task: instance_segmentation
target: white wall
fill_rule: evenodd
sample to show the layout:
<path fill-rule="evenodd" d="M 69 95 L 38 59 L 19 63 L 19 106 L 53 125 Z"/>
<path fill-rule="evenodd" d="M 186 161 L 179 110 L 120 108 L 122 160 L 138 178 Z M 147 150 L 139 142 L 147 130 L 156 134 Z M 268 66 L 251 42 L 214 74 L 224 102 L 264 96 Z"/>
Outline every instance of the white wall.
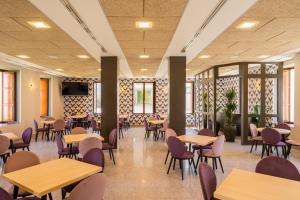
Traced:
<path fill-rule="evenodd" d="M 40 78 L 50 78 L 50 115 L 58 119 L 63 117 L 63 100 L 60 94 L 60 86 L 61 78 L 49 75 L 44 73 L 23 68 L 6 63 L 0 62 L 0 69 L 6 69 L 17 70 L 17 116 L 18 122 L 15 124 L 0 124 L 0 130 L 4 132 L 12 132 L 18 135 L 21 135 L 23 130 L 28 127 L 34 128 L 33 123 L 33 118 L 40 122 Z"/>

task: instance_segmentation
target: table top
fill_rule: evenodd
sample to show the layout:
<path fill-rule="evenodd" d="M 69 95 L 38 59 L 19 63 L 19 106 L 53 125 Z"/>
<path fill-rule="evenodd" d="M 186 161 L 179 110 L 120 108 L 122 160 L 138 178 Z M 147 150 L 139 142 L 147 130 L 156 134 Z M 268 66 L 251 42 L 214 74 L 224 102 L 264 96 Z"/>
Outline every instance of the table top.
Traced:
<path fill-rule="evenodd" d="M 165 120 L 149 120 L 149 124 L 150 123 L 154 125 L 163 124 Z"/>
<path fill-rule="evenodd" d="M 75 115 L 73 116 L 69 116 L 69 118 L 77 119 L 84 118 L 88 115 Z"/>
<path fill-rule="evenodd" d="M 219 199 L 226 200 L 271 200 L 280 200 L 284 199 L 293 200 L 299 199 L 300 195 L 300 182 L 276 177 L 243 170 L 237 169 L 233 169 L 231 172 L 221 184 L 214 193 L 214 197 Z"/>
<path fill-rule="evenodd" d="M 44 120 L 40 122 L 43 124 L 52 124 L 56 121 L 54 120 Z"/>
<path fill-rule="evenodd" d="M 13 141 L 15 141 L 21 139 L 20 137 L 15 134 L 10 132 L 5 132 L 7 133 L 1 133 L 0 135 L 6 136 L 8 138 Z"/>
<path fill-rule="evenodd" d="M 104 141 L 104 138 L 98 134 L 92 133 L 87 133 L 83 134 L 76 134 L 64 135 L 63 138 L 65 142 L 65 143 L 69 144 L 73 143 L 77 143 L 84 139 L 88 137 L 94 137 L 98 138 L 102 141 Z"/>
<path fill-rule="evenodd" d="M 41 197 L 49 193 L 66 186 L 83 179 L 102 170 L 101 167 L 89 164 L 75 160 L 66 158 L 61 158 L 63 159 L 58 159 L 39 164 L 31 167 L 26 168 L 2 175 L 6 180 L 17 186 L 23 190 L 33 194 L 39 197 Z"/>
<path fill-rule="evenodd" d="M 120 117 L 118 118 L 128 118 L 128 115 L 124 114 L 122 114 L 118 116 Z"/>
<path fill-rule="evenodd" d="M 176 137 L 183 142 L 186 143 L 188 143 L 195 144 L 204 146 L 212 143 L 216 140 L 217 140 L 217 137 L 213 137 L 198 135 L 183 135 Z"/>
<path fill-rule="evenodd" d="M 277 128 L 272 128 L 275 130 L 279 132 L 279 133 L 284 135 L 285 134 L 289 134 L 292 132 L 290 130 Z M 259 127 L 261 128 L 257 128 L 258 133 L 259 132 L 260 132 L 264 131 L 262 130 L 266 128 L 262 127 Z"/>

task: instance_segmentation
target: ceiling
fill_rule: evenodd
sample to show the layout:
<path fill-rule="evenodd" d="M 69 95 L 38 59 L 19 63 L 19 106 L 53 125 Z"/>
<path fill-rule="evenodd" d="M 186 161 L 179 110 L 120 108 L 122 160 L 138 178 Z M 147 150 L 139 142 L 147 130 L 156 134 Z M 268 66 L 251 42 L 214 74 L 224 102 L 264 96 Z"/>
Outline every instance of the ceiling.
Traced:
<path fill-rule="evenodd" d="M 90 77 L 99 76 L 99 71 L 98 71 L 100 64 L 93 58 L 75 41 L 67 34 L 63 31 L 54 23 L 36 8 L 27 0 L 0 0 L 0 52 L 13 56 L 20 55 L 28 55 L 30 58 L 24 60 L 46 67 L 53 70 L 60 68 L 64 70 L 63 73 L 69 76 L 75 76 Z M 52 27 L 48 29 L 37 29 L 28 24 L 27 21 L 43 21 Z M 89 55 L 89 59 L 81 59 L 76 56 L 79 55 Z"/>
<path fill-rule="evenodd" d="M 300 0 L 260 0 L 225 31 L 196 56 L 187 66 L 191 69 L 186 73 L 193 75 L 211 66 L 233 62 L 248 61 L 261 61 L 267 58 L 259 58 L 260 56 L 265 55 L 272 57 L 300 47 Z M 250 29 L 245 30 L 236 28 L 242 23 L 246 21 L 253 21 L 258 22 L 257 25 Z M 198 57 L 202 55 L 210 55 L 210 58 L 202 59 Z"/>
<path fill-rule="evenodd" d="M 99 0 L 114 33 L 118 41 L 130 67 L 132 72 L 135 77 L 141 77 L 145 76 L 154 77 L 175 31 L 185 8 L 187 0 Z M 153 25 L 152 29 L 143 30 L 136 28 L 135 25 L 136 21 L 142 21 L 151 21 Z M 146 54 L 150 56 L 148 59 L 140 59 L 138 55 Z M 142 67 L 148 70 L 146 71 L 141 71 Z"/>

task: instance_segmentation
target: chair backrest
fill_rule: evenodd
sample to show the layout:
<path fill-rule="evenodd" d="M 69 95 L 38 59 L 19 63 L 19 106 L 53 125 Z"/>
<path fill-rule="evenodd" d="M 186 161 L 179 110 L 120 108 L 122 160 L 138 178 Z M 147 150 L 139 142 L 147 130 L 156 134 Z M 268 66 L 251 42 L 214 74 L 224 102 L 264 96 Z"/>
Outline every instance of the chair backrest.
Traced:
<path fill-rule="evenodd" d="M 225 140 L 225 136 L 223 135 L 219 135 L 221 136 L 218 136 L 216 141 L 214 142 L 212 146 L 212 150 L 215 156 L 221 156 L 222 153 Z"/>
<path fill-rule="evenodd" d="M 97 128 L 97 124 L 96 120 L 92 119 L 91 120 L 91 125 L 94 130 Z"/>
<path fill-rule="evenodd" d="M 115 143 L 117 136 L 117 129 L 115 128 L 116 129 L 112 129 L 109 134 L 109 144 L 111 145 L 115 145 Z"/>
<path fill-rule="evenodd" d="M 35 119 L 33 120 L 35 131 L 39 130 L 38 129 L 38 124 L 36 120 Z"/>
<path fill-rule="evenodd" d="M 5 137 L 7 136 L 0 135 L 0 155 L 8 151 L 9 150 L 10 142 L 9 138 Z"/>
<path fill-rule="evenodd" d="M 167 119 L 165 119 L 163 125 L 163 127 L 165 130 L 169 128 L 169 120 Z"/>
<path fill-rule="evenodd" d="M 249 124 L 250 128 L 251 136 L 254 137 L 258 136 L 258 132 L 257 127 L 255 124 L 251 123 L 250 122 L 250 126 Z"/>
<path fill-rule="evenodd" d="M 102 149 L 102 143 L 100 139 L 96 137 L 89 137 L 79 142 L 79 152 L 81 155 L 85 155 L 87 151 L 88 152 L 90 149 L 97 148 Z"/>
<path fill-rule="evenodd" d="M 68 200 L 103 200 L 103 197 L 106 185 L 106 179 L 104 174 L 102 173 L 97 173 L 85 179 L 78 184 L 72 191 L 69 196 Z"/>
<path fill-rule="evenodd" d="M 90 164 L 96 165 L 102 167 L 102 172 L 103 172 L 105 164 L 105 159 L 104 154 L 102 150 L 98 148 L 95 148 L 91 149 L 87 152 L 84 155 L 82 159 L 82 161 Z"/>
<path fill-rule="evenodd" d="M 203 128 L 205 129 L 201 129 L 198 133 L 198 135 L 207 136 L 213 137 L 214 136 L 214 132 L 210 129 L 209 129 Z"/>
<path fill-rule="evenodd" d="M 63 130 L 65 127 L 65 121 L 63 120 L 55 120 L 55 122 L 53 124 L 53 128 L 56 130 Z"/>
<path fill-rule="evenodd" d="M 294 164 L 290 162 L 290 161 L 283 158 L 273 156 L 269 156 L 259 161 L 259 162 L 256 167 L 255 172 L 273 176 L 289 179 L 293 180 L 300 181 L 300 176 L 299 172 Z"/>
<path fill-rule="evenodd" d="M 147 119 L 144 119 L 144 124 L 145 130 L 147 130 L 149 126 Z"/>
<path fill-rule="evenodd" d="M 32 135 L 32 128 L 27 128 L 23 131 L 22 135 L 22 139 L 24 143 L 29 144 L 30 144 L 31 139 Z"/>
<path fill-rule="evenodd" d="M 13 200 L 13 199 L 10 194 L 6 191 L 4 189 L 0 188 L 0 199 L 3 200 Z"/>
<path fill-rule="evenodd" d="M 199 168 L 199 174 L 200 184 L 201 186 L 204 199 L 205 200 L 211 200 L 213 199 L 213 195 L 216 189 L 217 183 L 217 181 L 216 176 L 214 171 L 208 164 L 204 163 L 200 163 Z"/>
<path fill-rule="evenodd" d="M 76 127 L 71 130 L 71 134 L 83 134 L 87 133 L 86 129 L 85 129 L 82 127 Z"/>
<path fill-rule="evenodd" d="M 177 136 L 176 132 L 172 129 L 171 128 L 167 128 L 165 132 L 165 140 L 167 141 L 170 136 L 172 136 L 177 137 Z"/>
<path fill-rule="evenodd" d="M 67 121 L 66 125 L 67 125 L 68 128 L 71 128 L 72 127 L 73 119 L 72 118 L 68 118 Z"/>
<path fill-rule="evenodd" d="M 55 138 L 57 146 L 59 152 L 63 152 L 64 148 L 64 145 L 61 137 L 58 133 L 57 135 L 56 133 Z"/>
<path fill-rule="evenodd" d="M 281 137 L 280 133 L 274 129 L 270 128 L 264 128 L 261 134 L 263 141 L 264 142 L 267 144 L 276 144 L 281 141 L 282 138 Z"/>
<path fill-rule="evenodd" d="M 278 124 L 277 124 L 275 128 L 283 129 L 290 130 L 291 130 L 291 128 L 288 124 L 284 123 L 280 123 Z"/>
<path fill-rule="evenodd" d="M 168 148 L 171 153 L 173 157 L 179 157 L 181 156 L 187 151 L 183 142 L 180 141 L 177 137 L 171 136 L 167 139 Z"/>
<path fill-rule="evenodd" d="M 40 160 L 37 155 L 32 152 L 28 151 L 19 151 L 10 156 L 6 162 L 4 166 L 4 173 L 8 173 L 11 172 L 25 168 L 30 167 L 35 165 L 40 164 Z"/>

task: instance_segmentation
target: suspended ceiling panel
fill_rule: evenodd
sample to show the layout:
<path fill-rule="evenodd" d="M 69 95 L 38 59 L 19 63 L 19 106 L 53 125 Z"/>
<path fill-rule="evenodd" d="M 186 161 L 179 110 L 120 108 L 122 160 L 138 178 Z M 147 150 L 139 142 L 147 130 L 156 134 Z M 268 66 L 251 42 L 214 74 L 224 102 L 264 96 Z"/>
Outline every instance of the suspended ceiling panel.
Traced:
<path fill-rule="evenodd" d="M 89 55 L 82 47 L 56 25 L 48 18 L 36 8 L 27 0 L 0 0 L 0 52 L 13 56 L 20 55 L 26 55 L 30 57 L 29 59 L 23 59 L 29 62 L 37 64 L 50 69 L 56 69 L 61 68 L 66 75 L 73 76 L 92 77 L 99 76 L 99 71 L 98 71 L 100 64 L 90 56 L 90 59 L 81 59 L 76 56 L 79 55 Z M 46 29 L 37 29 L 28 24 L 27 21 L 42 21 L 48 24 L 52 28 Z"/>
<path fill-rule="evenodd" d="M 281 54 L 290 50 L 295 49 L 300 47 L 300 0 L 259 0 L 259 1 L 217 38 L 194 59 L 188 64 L 189 68 L 188 74 L 193 75 L 211 66 L 225 63 L 245 61 L 261 61 L 267 58 L 259 58 L 260 56 L 265 55 L 270 57 Z M 258 23 L 252 29 L 238 29 L 237 26 L 246 21 L 253 21 Z M 210 58 L 204 59 L 198 57 L 202 55 L 210 55 Z"/>
<path fill-rule="evenodd" d="M 177 25 L 184 11 L 187 0 L 99 0 L 117 39 L 118 40 L 134 76 L 139 77 L 147 76 L 154 77 L 158 67 L 177 27 Z M 135 25 L 137 21 L 141 20 L 150 21 L 153 23 L 153 27 L 148 30 L 137 29 Z M 149 59 L 140 59 L 138 55 L 145 54 L 150 55 Z M 148 71 L 141 71 L 144 67 Z"/>

